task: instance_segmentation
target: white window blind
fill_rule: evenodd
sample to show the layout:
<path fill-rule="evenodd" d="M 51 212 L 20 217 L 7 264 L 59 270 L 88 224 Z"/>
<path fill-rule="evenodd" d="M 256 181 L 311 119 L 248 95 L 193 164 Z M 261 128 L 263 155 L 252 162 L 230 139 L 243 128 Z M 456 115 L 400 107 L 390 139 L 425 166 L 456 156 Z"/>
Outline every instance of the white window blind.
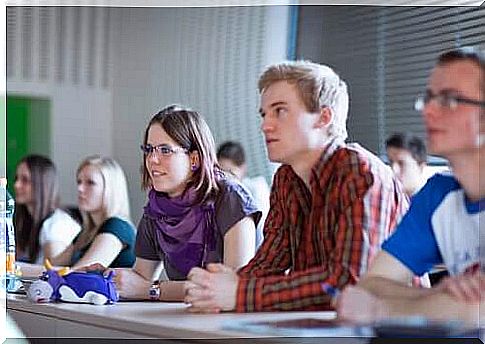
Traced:
<path fill-rule="evenodd" d="M 348 83 L 351 97 L 351 104 L 348 123 L 350 140 L 359 142 L 381 156 L 385 153 L 385 139 L 394 132 L 409 131 L 425 139 L 425 133 L 421 114 L 413 110 L 414 98 L 425 90 L 428 76 L 438 56 L 442 52 L 456 47 L 474 45 L 485 50 L 485 7 L 383 7 L 361 6 L 302 6 L 300 10 L 298 31 L 297 56 L 333 66 Z"/>

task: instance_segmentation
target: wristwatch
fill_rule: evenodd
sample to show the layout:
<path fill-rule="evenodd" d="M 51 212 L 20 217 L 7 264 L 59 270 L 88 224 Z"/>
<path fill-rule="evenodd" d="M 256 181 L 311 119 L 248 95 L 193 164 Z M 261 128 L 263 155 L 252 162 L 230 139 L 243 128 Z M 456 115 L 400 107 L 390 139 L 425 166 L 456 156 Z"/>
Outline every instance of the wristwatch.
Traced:
<path fill-rule="evenodd" d="M 149 290 L 149 296 L 150 300 L 154 301 L 158 301 L 160 298 L 160 282 L 158 281 L 154 281 L 151 286 Z"/>

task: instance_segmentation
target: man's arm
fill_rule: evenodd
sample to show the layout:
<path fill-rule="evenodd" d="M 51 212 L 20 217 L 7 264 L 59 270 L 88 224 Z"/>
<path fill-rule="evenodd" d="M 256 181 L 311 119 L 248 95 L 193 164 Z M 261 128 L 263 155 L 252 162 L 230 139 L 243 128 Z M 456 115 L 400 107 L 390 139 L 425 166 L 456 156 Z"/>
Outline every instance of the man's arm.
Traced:
<path fill-rule="evenodd" d="M 353 321 L 368 322 L 398 316 L 413 316 L 418 315 L 437 320 L 454 319 L 460 319 L 476 326 L 480 302 L 465 302 L 461 301 L 444 288 L 418 288 L 410 286 L 409 282 L 413 274 L 405 265 L 385 251 L 381 251 L 376 258 L 369 273 L 364 277 L 356 287 L 347 287 L 337 301 L 337 308 L 339 317 Z"/>
<path fill-rule="evenodd" d="M 390 317 L 405 316 L 412 316 L 419 315 L 424 316 L 430 319 L 439 320 L 459 319 L 471 325 L 477 326 L 479 318 L 479 310 L 480 304 L 485 307 L 485 298 L 480 302 L 469 303 L 461 302 L 445 292 L 435 290 L 436 292 L 429 295 L 422 295 L 412 300 L 400 299 L 385 299 Z"/>
<path fill-rule="evenodd" d="M 423 316 L 430 319 L 437 320 L 454 320 L 458 319 L 464 321 L 469 324 L 476 326 L 479 318 L 479 307 L 484 307 L 485 303 L 483 297 L 481 302 L 468 303 L 459 301 L 444 291 L 435 288 L 429 289 L 427 294 L 416 295 L 412 298 L 404 297 L 379 297 L 370 293 L 364 288 L 349 286 L 344 291 L 338 299 L 337 304 L 338 317 L 349 321 L 367 323 L 392 317 L 413 316 Z M 416 288 L 405 287 L 405 288 L 416 289 Z"/>
<path fill-rule="evenodd" d="M 358 212 L 363 203 L 356 202 L 348 211 L 341 214 L 334 239 L 335 247 L 323 266 L 318 266 L 299 271 L 294 271 L 287 275 L 255 276 L 248 276 L 240 275 L 237 291 L 236 308 L 237 312 L 272 311 L 305 310 L 316 309 L 330 309 L 332 296 L 325 293 L 323 285 L 339 289 L 350 283 L 356 283 L 360 266 L 360 261 L 363 237 L 363 228 L 358 225 L 363 222 L 358 220 L 354 226 L 347 226 L 346 221 L 351 213 Z M 352 228 L 352 233 L 348 232 L 347 228 Z M 267 251 L 274 252 L 273 248 Z"/>
<path fill-rule="evenodd" d="M 344 291 L 337 301 L 337 310 L 339 318 L 356 322 L 367 323 L 393 317 L 414 316 L 423 316 L 429 319 L 438 320 L 461 320 L 472 326 L 477 326 L 479 317 L 479 308 L 483 308 L 485 305 L 483 298 L 480 302 L 468 303 L 459 301 L 444 291 L 435 288 L 429 289 L 427 294 L 416 295 L 412 298 L 406 297 L 379 297 L 370 293 L 365 289 L 359 287 L 349 286 Z"/>
<path fill-rule="evenodd" d="M 332 217 L 333 221 L 325 226 L 315 224 L 314 230 L 321 231 L 322 242 L 317 244 L 326 246 L 329 253 L 322 265 L 280 276 L 270 276 L 259 278 L 240 276 L 237 294 L 236 310 L 241 312 L 256 311 L 329 309 L 333 308 L 331 304 L 332 296 L 326 293 L 327 288 L 341 289 L 349 284 L 355 284 L 374 254 L 378 251 L 381 243 L 407 207 L 407 199 L 396 190 L 389 187 L 379 176 L 371 173 L 367 164 L 358 162 L 346 165 L 336 173 L 342 175 L 334 187 L 338 196 L 334 204 L 322 205 L 321 212 L 326 207 L 335 206 L 335 213 L 324 214 L 329 222 Z"/>
<path fill-rule="evenodd" d="M 281 192 L 286 184 L 287 167 L 281 167 L 275 176 L 270 197 L 271 207 L 264 225 L 264 241 L 254 256 L 247 265 L 241 268 L 237 273 L 228 267 L 220 264 L 209 264 L 206 270 L 199 268 L 193 268 L 188 275 L 188 281 L 185 286 L 185 302 L 192 305 L 190 310 L 196 312 L 217 312 L 223 310 L 235 310 L 236 292 L 240 279 L 243 284 L 253 278 L 268 276 L 284 275 L 285 271 L 290 267 L 290 244 L 288 223 L 285 219 L 286 214 L 281 199 Z"/>
<path fill-rule="evenodd" d="M 243 278 L 258 277 L 274 275 L 283 275 L 290 266 L 290 244 L 288 223 L 285 219 L 286 215 L 282 199 L 281 191 L 284 187 L 287 173 L 285 168 L 281 168 L 275 176 L 270 197 L 270 201 L 271 207 L 266 219 L 264 226 L 264 240 L 254 257 L 243 267 L 238 271 L 238 275 Z"/>
<path fill-rule="evenodd" d="M 378 297 L 403 298 L 410 299 L 429 294 L 431 289 L 427 288 L 419 288 L 411 287 L 411 282 L 414 274 L 409 269 L 393 256 L 383 250 L 379 252 L 377 256 L 373 262 L 370 270 L 361 280 L 358 285 L 372 294 Z"/>
<path fill-rule="evenodd" d="M 325 293 L 326 286 L 340 289 L 350 283 L 356 283 L 359 275 L 379 246 L 386 234 L 399 216 L 402 204 L 396 200 L 396 196 L 374 178 L 359 169 L 348 172 L 335 187 L 335 194 L 339 199 L 333 214 L 327 216 L 334 221 L 324 228 L 315 226 L 314 230 L 322 230 L 322 241 L 318 245 L 327 245 L 328 253 L 322 264 L 298 271 L 294 271 L 287 275 L 282 274 L 279 256 L 289 260 L 289 236 L 281 234 L 291 230 L 283 226 L 268 226 L 272 219 L 267 220 L 266 227 L 268 235 L 254 259 L 240 271 L 238 279 L 223 269 L 216 269 L 209 271 L 194 269 L 189 275 L 186 302 L 192 304 L 194 310 L 201 311 L 208 309 L 230 310 L 234 309 L 239 312 L 291 310 L 330 309 L 332 296 Z M 258 268 L 258 264 L 265 266 L 265 270 Z M 224 302 L 235 298 L 236 302 Z M 222 281 L 227 282 L 222 290 Z M 232 295 L 225 297 L 230 290 Z M 238 288 L 232 288 L 235 282 Z"/>

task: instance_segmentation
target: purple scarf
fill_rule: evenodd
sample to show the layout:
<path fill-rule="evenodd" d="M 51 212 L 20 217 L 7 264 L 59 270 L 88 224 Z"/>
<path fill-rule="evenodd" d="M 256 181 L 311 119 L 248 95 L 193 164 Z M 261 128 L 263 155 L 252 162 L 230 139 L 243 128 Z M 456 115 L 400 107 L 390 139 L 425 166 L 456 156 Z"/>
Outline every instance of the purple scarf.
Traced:
<path fill-rule="evenodd" d="M 195 189 L 191 188 L 180 196 L 172 198 L 170 198 L 164 193 L 158 192 L 153 189 L 150 191 L 148 196 L 149 200 L 144 209 L 144 213 L 149 217 L 153 219 L 156 225 L 158 242 L 168 261 L 182 273 L 186 276 L 191 268 L 197 266 L 201 267 L 205 261 L 208 249 L 213 251 L 215 247 L 215 241 L 213 223 L 215 213 L 213 203 L 201 204 L 196 204 L 197 195 Z"/>

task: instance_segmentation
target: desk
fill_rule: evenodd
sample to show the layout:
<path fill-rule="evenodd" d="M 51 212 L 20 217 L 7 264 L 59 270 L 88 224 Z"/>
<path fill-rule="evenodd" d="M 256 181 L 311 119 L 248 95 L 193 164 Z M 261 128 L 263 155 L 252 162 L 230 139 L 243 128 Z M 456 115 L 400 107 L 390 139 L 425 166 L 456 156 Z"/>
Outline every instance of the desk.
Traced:
<path fill-rule="evenodd" d="M 113 305 L 101 306 L 86 304 L 54 303 L 34 304 L 23 295 L 7 294 L 7 311 L 28 337 L 63 337 L 86 338 L 159 338 L 170 339 L 181 338 L 185 339 L 260 338 L 269 340 L 270 336 L 232 331 L 222 329 L 230 321 L 252 321 L 283 320 L 307 318 L 330 319 L 335 318 L 335 312 L 298 312 L 252 313 L 241 314 L 233 313 L 211 314 L 191 314 L 186 312 L 186 305 L 182 303 L 142 302 L 119 302 Z M 358 338 L 349 338 L 351 343 L 361 343 L 366 341 Z"/>

